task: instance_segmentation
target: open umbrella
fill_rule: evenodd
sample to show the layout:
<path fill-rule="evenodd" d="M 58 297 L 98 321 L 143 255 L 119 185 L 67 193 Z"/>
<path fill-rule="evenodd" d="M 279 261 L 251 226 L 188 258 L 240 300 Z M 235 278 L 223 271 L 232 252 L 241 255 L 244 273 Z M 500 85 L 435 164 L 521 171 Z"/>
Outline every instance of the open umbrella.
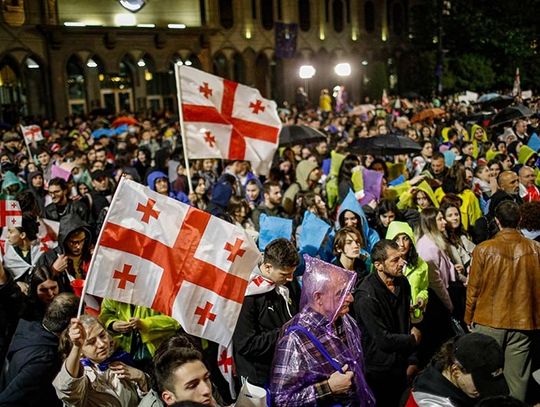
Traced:
<path fill-rule="evenodd" d="M 114 129 L 100 128 L 101 129 L 94 130 L 92 133 L 92 137 L 96 139 L 97 139 L 103 136 L 112 137 L 115 133 Z"/>
<path fill-rule="evenodd" d="M 490 124 L 491 127 L 497 126 L 506 123 L 511 122 L 520 118 L 527 117 L 531 116 L 534 112 L 525 106 L 520 104 L 521 105 L 511 106 L 505 108 L 496 114 Z"/>
<path fill-rule="evenodd" d="M 354 106 L 350 113 L 350 115 L 360 115 L 365 114 L 370 111 L 374 111 L 376 108 L 376 106 L 372 104 L 361 104 L 363 105 L 358 105 Z"/>
<path fill-rule="evenodd" d="M 510 105 L 514 102 L 514 97 L 506 95 L 497 95 L 497 96 L 490 99 L 484 102 L 480 102 L 483 108 L 484 107 L 493 107 L 497 109 L 502 109 Z"/>
<path fill-rule="evenodd" d="M 445 112 L 443 109 L 439 108 L 429 108 L 431 109 L 426 109 L 419 112 L 412 117 L 411 122 L 412 123 L 420 122 L 431 119 L 434 119 L 442 116 Z"/>
<path fill-rule="evenodd" d="M 488 93 L 480 96 L 477 100 L 477 103 L 485 103 L 491 100 L 500 96 L 498 93 L 492 92 L 493 93 Z"/>
<path fill-rule="evenodd" d="M 118 127 L 122 125 L 134 125 L 138 124 L 137 120 L 135 118 L 127 116 L 122 116 L 124 117 L 119 117 L 113 121 L 112 126 L 113 127 Z"/>
<path fill-rule="evenodd" d="M 327 140 L 327 136 L 323 133 L 311 127 L 303 125 L 290 125 L 282 127 L 281 131 L 279 135 L 279 146 L 305 145 L 319 141 Z"/>
<path fill-rule="evenodd" d="M 367 138 L 360 138 L 355 140 L 348 148 L 354 153 L 362 154 L 385 155 L 393 155 L 413 153 L 421 151 L 422 148 L 419 144 L 407 137 L 391 133 L 385 135 Z"/>

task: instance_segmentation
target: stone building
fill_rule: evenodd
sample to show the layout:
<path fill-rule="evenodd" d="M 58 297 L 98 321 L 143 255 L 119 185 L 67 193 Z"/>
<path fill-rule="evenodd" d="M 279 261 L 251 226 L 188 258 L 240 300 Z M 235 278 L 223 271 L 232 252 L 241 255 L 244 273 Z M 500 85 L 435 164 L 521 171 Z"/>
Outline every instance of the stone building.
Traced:
<path fill-rule="evenodd" d="M 345 84 L 351 99 L 357 100 L 381 92 L 383 87 L 395 87 L 398 82 L 400 58 L 407 50 L 409 1 L 404 0 L 23 0 L 2 0 L 0 24 L 0 121 L 12 123 L 21 115 L 62 119 L 68 115 L 100 109 L 114 112 L 169 109 L 176 112 L 177 104 L 173 63 L 188 64 L 236 81 L 257 87 L 263 95 L 281 102 L 294 99 L 295 90 L 299 85 L 306 88 L 312 101 L 316 103 L 321 89 Z M 301 79 L 298 72 L 301 64 L 315 67 L 315 75 L 309 79 Z M 337 76 L 333 68 L 339 63 L 348 63 L 351 69 L 350 76 Z"/>

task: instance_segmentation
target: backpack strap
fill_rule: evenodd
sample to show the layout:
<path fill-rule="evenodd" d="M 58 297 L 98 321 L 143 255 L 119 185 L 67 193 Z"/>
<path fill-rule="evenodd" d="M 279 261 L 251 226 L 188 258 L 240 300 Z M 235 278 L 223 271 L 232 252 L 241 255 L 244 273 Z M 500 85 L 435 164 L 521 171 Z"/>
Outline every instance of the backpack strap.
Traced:
<path fill-rule="evenodd" d="M 293 325 L 288 327 L 286 331 L 286 335 L 294 331 L 299 331 L 306 335 L 317 348 L 319 351 L 331 365 L 335 370 L 343 374 L 340 363 L 336 359 L 332 358 L 320 341 L 310 332 L 305 328 L 299 325 Z"/>

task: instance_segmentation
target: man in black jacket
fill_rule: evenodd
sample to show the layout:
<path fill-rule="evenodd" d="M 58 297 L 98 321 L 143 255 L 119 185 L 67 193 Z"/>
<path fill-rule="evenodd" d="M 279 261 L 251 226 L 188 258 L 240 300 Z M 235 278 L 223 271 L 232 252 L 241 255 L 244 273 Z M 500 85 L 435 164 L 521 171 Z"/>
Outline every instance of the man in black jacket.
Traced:
<path fill-rule="evenodd" d="M 69 198 L 69 188 L 67 183 L 64 179 L 56 177 L 50 180 L 48 190 L 52 198 L 52 202 L 45 207 L 45 212 L 44 217 L 51 220 L 59 222 L 63 217 L 72 214 L 77 214 L 80 218 L 89 223 L 91 222 L 91 214 L 89 208 L 81 201 L 74 201 Z"/>
<path fill-rule="evenodd" d="M 262 262 L 254 272 L 242 307 L 233 338 L 233 344 L 237 371 L 240 376 L 253 384 L 261 387 L 267 385 L 269 378 L 274 351 L 282 326 L 292 318 L 298 311 L 300 291 L 298 285 L 293 279 L 293 273 L 299 263 L 299 257 L 296 248 L 289 240 L 281 238 L 272 241 L 266 246 Z"/>
<path fill-rule="evenodd" d="M 364 345 L 367 381 L 376 398 L 377 405 L 384 406 L 396 406 L 407 385 L 407 371 L 410 366 L 414 366 L 411 356 L 421 337 L 420 332 L 415 326 L 411 330 L 410 317 L 411 291 L 407 278 L 403 276 L 402 272 L 406 264 L 400 255 L 398 245 L 393 241 L 384 239 L 378 242 L 372 250 L 371 257 L 376 272 L 369 275 L 364 279 L 355 295 L 354 307 L 358 322 L 363 334 L 362 341 Z"/>
<path fill-rule="evenodd" d="M 42 321 L 28 321 L 21 319 L 18 325 L 7 354 L 8 367 L 3 373 L 0 384 L 0 405 L 22 407 L 29 406 L 58 406 L 62 404 L 58 399 L 52 385 L 52 381 L 60 369 L 61 359 L 58 354 L 59 337 L 61 333 L 68 325 L 71 318 L 76 317 L 78 300 L 73 294 L 63 293 L 55 297 L 49 306 Z"/>

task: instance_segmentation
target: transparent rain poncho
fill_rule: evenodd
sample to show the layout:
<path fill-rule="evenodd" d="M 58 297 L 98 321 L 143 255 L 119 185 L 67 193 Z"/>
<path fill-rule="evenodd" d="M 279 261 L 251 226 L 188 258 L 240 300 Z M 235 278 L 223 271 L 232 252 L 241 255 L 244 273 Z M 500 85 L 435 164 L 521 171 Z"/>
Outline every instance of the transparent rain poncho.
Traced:
<path fill-rule="evenodd" d="M 307 270 L 304 274 L 300 307 L 301 311 L 283 328 L 282 335 L 276 346 L 270 386 L 274 406 L 315 406 L 319 405 L 344 406 L 375 406 L 375 401 L 364 377 L 364 360 L 361 342 L 361 333 L 355 321 L 347 314 L 339 316 L 345 301 L 353 289 L 356 278 L 356 274 L 320 260 L 304 255 Z M 338 396 L 333 394 L 323 400 L 318 393 L 320 387 L 336 370 L 335 365 L 343 367 L 346 363 L 353 374 L 353 384 L 348 392 Z M 297 325 L 308 331 L 318 339 L 332 360 L 331 363 L 302 330 L 291 328 Z"/>

